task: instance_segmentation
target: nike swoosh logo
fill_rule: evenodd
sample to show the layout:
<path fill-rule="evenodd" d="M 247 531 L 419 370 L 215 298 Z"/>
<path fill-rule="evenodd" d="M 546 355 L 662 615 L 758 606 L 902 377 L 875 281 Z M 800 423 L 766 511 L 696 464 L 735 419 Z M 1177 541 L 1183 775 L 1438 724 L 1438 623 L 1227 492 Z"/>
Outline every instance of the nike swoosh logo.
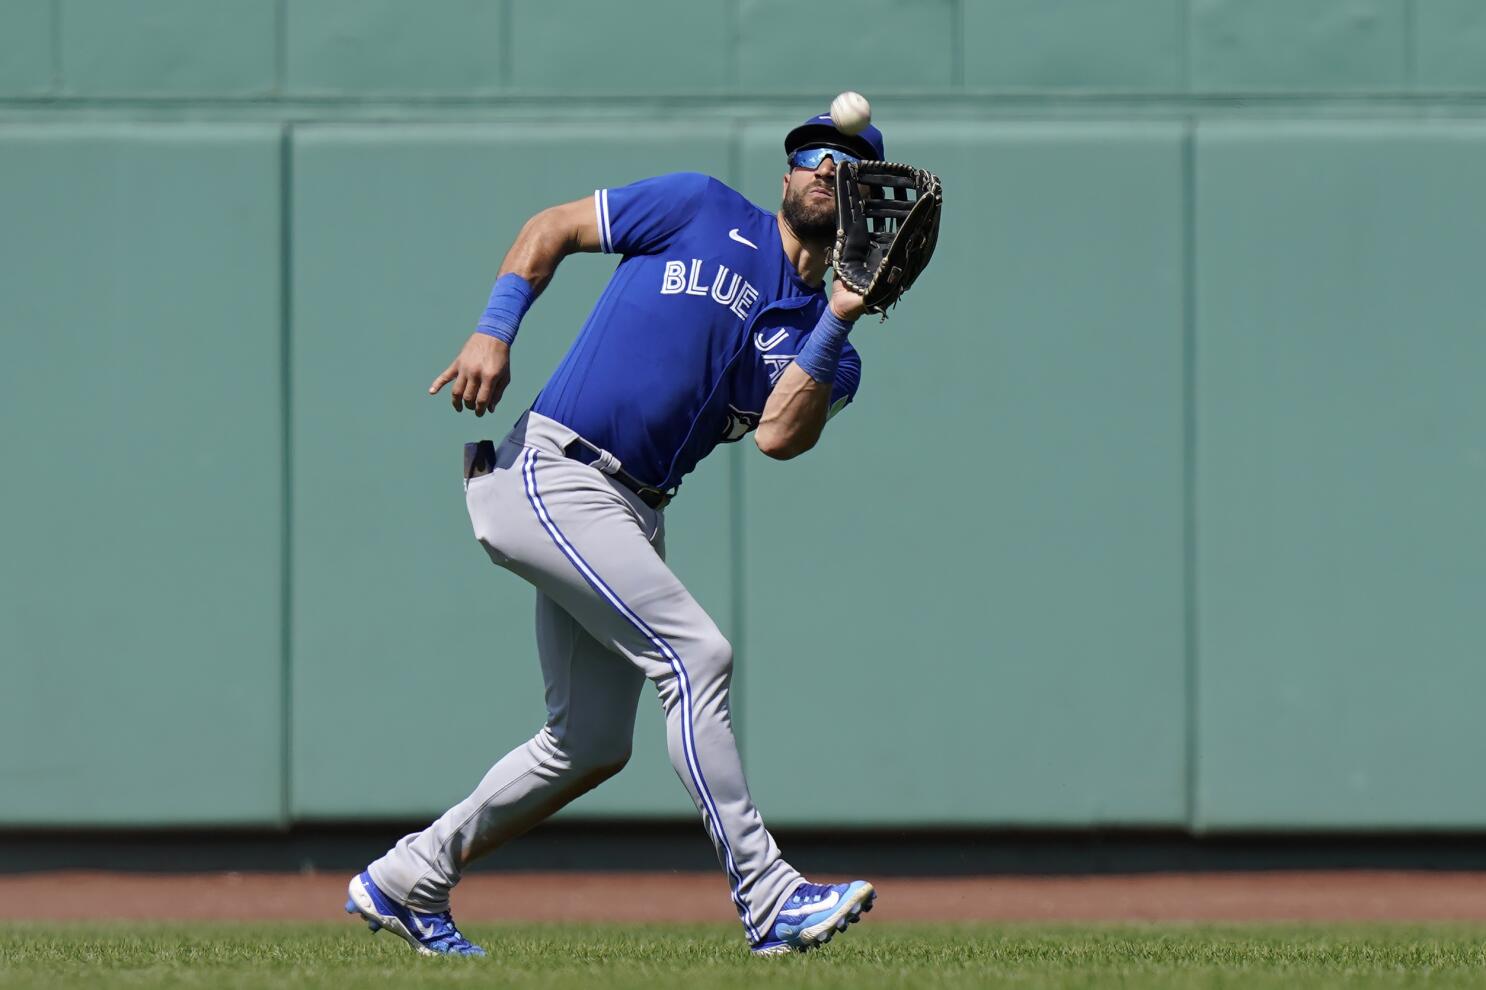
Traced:
<path fill-rule="evenodd" d="M 437 930 L 436 926 L 431 924 L 425 927 L 422 921 L 415 915 L 411 915 L 412 920 L 419 933 L 425 937 L 431 937 L 436 934 Z"/>
<path fill-rule="evenodd" d="M 757 251 L 757 245 L 741 236 L 739 229 L 735 227 L 728 232 L 728 236 L 733 240 L 737 242 L 745 245 Z"/>
<path fill-rule="evenodd" d="M 840 895 L 838 891 L 832 891 L 831 895 L 823 900 L 794 909 L 780 911 L 778 916 L 785 917 L 804 916 L 833 908 L 840 901 Z"/>

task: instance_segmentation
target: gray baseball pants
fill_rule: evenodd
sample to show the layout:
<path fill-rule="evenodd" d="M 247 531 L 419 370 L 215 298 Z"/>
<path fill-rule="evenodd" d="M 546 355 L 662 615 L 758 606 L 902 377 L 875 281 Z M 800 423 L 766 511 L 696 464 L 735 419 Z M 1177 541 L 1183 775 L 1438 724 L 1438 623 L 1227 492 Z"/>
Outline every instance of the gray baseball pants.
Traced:
<path fill-rule="evenodd" d="M 538 650 L 546 687 L 547 722 L 535 736 L 493 765 L 473 793 L 423 831 L 408 835 L 368 868 L 380 889 L 418 911 L 447 911 L 449 893 L 468 863 L 527 830 L 622 769 L 630 755 L 637 704 L 644 680 L 654 682 L 666 715 L 669 755 L 678 775 L 696 804 L 730 882 L 732 898 L 751 943 L 766 936 L 777 912 L 803 878 L 782 857 L 748 793 L 730 720 L 731 646 L 714 623 L 664 562 L 664 516 L 606 475 L 562 454 L 577 434 L 554 420 L 528 412 L 497 450 L 495 470 L 466 482 L 466 499 L 475 535 L 493 561 L 537 588 L 536 621 Z"/>

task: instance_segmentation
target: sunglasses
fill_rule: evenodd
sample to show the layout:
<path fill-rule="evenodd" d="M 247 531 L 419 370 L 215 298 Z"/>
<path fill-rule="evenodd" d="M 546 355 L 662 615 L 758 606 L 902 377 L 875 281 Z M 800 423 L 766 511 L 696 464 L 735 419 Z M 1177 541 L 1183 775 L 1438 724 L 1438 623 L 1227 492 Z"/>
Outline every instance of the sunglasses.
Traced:
<path fill-rule="evenodd" d="M 796 150 L 788 156 L 788 164 L 794 169 L 803 168 L 813 170 L 817 169 L 825 158 L 831 158 L 838 167 L 844 163 L 859 163 L 861 158 L 835 148 L 827 147 L 810 147 Z"/>

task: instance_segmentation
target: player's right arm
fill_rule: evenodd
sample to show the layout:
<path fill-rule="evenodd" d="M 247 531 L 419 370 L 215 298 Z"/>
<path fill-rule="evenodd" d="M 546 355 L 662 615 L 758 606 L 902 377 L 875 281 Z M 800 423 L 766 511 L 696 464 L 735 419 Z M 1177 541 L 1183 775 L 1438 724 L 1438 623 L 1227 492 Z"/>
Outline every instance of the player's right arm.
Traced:
<path fill-rule="evenodd" d="M 570 254 L 602 250 L 593 196 L 544 209 L 527 221 L 504 258 L 498 276 L 517 274 L 531 286 L 533 299 L 547 286 L 561 261 Z M 471 335 L 454 361 L 430 385 L 429 394 L 434 395 L 452 381 L 451 398 L 454 409 L 459 412 L 468 406 L 478 417 L 495 408 L 510 379 L 510 344 L 486 333 L 476 332 Z"/>

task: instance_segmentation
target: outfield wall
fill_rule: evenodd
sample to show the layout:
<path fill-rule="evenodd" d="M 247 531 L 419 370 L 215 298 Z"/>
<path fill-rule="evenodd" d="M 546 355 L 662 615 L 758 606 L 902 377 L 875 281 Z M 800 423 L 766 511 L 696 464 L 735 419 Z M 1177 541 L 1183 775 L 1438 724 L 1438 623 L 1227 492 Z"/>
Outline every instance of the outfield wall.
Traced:
<path fill-rule="evenodd" d="M 492 421 L 458 417 L 423 391 L 464 339 L 518 224 L 539 207 L 664 170 L 710 171 L 768 207 L 778 202 L 782 132 L 847 86 L 872 96 L 893 157 L 938 169 L 950 204 L 936 262 L 889 322 L 856 330 L 866 369 L 861 397 L 803 461 L 772 463 L 744 443 L 713 455 L 668 513 L 672 563 L 738 647 L 735 719 L 760 808 L 776 824 L 1138 826 L 1232 829 L 1486 828 L 1486 788 L 1474 786 L 1486 748 L 1486 525 L 1486 293 L 1480 273 L 1486 229 L 1486 6 L 1473 0 L 885 0 L 803 6 L 768 0 L 618 4 L 461 0 L 7 0 L 0 10 L 0 394 L 5 430 L 0 572 L 0 825 L 262 825 L 427 815 L 465 793 L 492 760 L 539 727 L 543 704 L 526 586 L 492 568 L 469 534 L 459 482 L 460 442 L 502 432 L 546 378 L 613 266 L 612 258 L 572 258 L 524 325 L 507 402 Z M 571 808 L 572 817 L 693 815 L 666 759 L 659 706 L 645 700 L 631 768 Z M 849 45 L 828 39 L 849 18 L 860 23 Z"/>

